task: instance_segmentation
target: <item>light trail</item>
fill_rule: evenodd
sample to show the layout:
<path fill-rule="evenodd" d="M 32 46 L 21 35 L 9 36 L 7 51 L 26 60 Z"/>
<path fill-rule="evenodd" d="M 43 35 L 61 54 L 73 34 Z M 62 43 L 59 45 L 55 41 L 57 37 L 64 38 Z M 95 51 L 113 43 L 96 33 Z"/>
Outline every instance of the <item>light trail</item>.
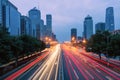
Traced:
<path fill-rule="evenodd" d="M 54 50 L 52 50 L 53 52 L 52 51 L 51 55 L 43 65 L 43 66 L 39 72 L 31 79 L 34 80 L 39 80 L 37 79 L 42 80 L 50 80 L 51 76 L 52 76 L 52 72 L 55 71 L 55 78 L 54 76 L 55 79 L 54 80 L 58 79 L 56 78 L 57 74 L 56 72 L 58 71 L 53 70 L 54 66 L 57 65 L 56 68 L 56 70 L 58 70 L 59 60 L 61 51 L 60 46 L 60 44 L 56 46 Z M 47 77 L 46 75 L 47 73 Z M 46 66 L 46 67 L 45 68 L 45 66 Z M 43 69 L 44 69 L 44 70 L 43 71 Z"/>

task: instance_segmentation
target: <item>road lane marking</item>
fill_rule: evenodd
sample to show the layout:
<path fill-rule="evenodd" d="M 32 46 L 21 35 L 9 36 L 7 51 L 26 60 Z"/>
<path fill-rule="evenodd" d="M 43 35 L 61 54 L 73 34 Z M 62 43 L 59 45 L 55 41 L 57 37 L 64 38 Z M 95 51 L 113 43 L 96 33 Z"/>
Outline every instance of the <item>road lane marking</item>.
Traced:
<path fill-rule="evenodd" d="M 58 51 L 56 50 L 53 52 L 54 51 L 50 52 L 54 54 L 50 54 L 52 55 L 48 58 L 47 57 L 46 63 L 45 61 L 43 68 L 42 66 L 42 70 L 45 66 L 46 65 L 47 65 L 45 69 L 43 70 L 45 71 L 41 71 L 41 69 L 33 78 L 33 80 L 37 80 L 39 80 L 37 79 L 36 79 L 37 75 L 39 75 L 41 76 L 37 76 L 40 78 L 38 79 L 41 80 L 42 77 L 43 79 L 43 76 L 47 75 L 44 73 L 49 73 L 47 71 L 50 66 L 50 65 L 52 62 L 55 55 L 57 55 L 54 53 Z M 57 49 L 57 46 L 56 47 Z M 52 60 L 51 61 L 51 59 L 52 59 Z M 41 74 L 41 73 L 42 73 L 43 74 Z"/>
<path fill-rule="evenodd" d="M 36 65 L 40 66 L 34 73 L 33 74 L 28 80 L 32 80 L 38 73 L 42 73 L 39 71 L 43 69 L 44 68 L 42 67 L 47 67 L 47 64 L 45 64 L 48 60 L 51 55 L 49 55 L 43 63 L 39 62 L 42 64 L 41 66 L 39 64 Z M 46 66 L 45 66 L 45 65 L 46 65 Z"/>
<path fill-rule="evenodd" d="M 69 59 L 69 63 L 72 65 L 70 60 Z"/>
<path fill-rule="evenodd" d="M 99 66 L 112 73 L 113 74 L 118 75 L 116 76 L 120 76 L 120 74 L 112 70 L 111 70 L 108 68 L 101 65 L 99 65 Z"/>
<path fill-rule="evenodd" d="M 94 68 L 94 66 L 92 64 L 88 63 L 89 66 Z"/>
<path fill-rule="evenodd" d="M 56 59 L 59 54 L 59 50 L 60 46 L 58 45 L 56 48 L 56 52 L 55 50 L 54 55 L 51 62 L 55 63 L 56 61 Z M 52 63 L 51 67 L 50 72 L 49 72 L 47 80 L 51 79 L 50 78 L 50 76 L 53 70 L 54 65 Z"/>
<path fill-rule="evenodd" d="M 59 79 L 57 80 L 64 80 L 64 76 L 63 65 L 63 55 L 64 57 L 63 53 L 64 54 L 61 50 L 61 47 L 60 49 L 60 53 L 61 51 L 60 55 L 59 64 L 60 65 L 59 70 Z"/>
<path fill-rule="evenodd" d="M 94 78 L 86 69 L 85 71 L 92 79 L 93 80 L 94 80 Z"/>
<path fill-rule="evenodd" d="M 109 80 L 114 80 L 109 76 L 104 76 Z"/>
<path fill-rule="evenodd" d="M 56 70 L 55 80 L 57 80 L 58 69 L 59 65 L 58 67 L 60 60 L 61 49 L 59 48 L 58 56 L 57 59 L 58 57 L 57 62 L 58 60 L 57 64 L 58 62 Z"/>
<path fill-rule="evenodd" d="M 97 69 L 95 69 L 96 71 L 100 73 L 101 71 Z"/>
<path fill-rule="evenodd" d="M 55 65 L 57 65 L 57 62 L 55 62 Z"/>
<path fill-rule="evenodd" d="M 19 70 L 6 78 L 4 79 L 7 80 L 13 80 L 25 72 L 32 67 L 37 63 L 43 59 L 49 54 L 47 53 L 42 55 L 41 56 L 30 63 Z"/>
<path fill-rule="evenodd" d="M 48 73 L 46 73 L 44 80 L 46 80 L 47 79 Z"/>
<path fill-rule="evenodd" d="M 31 70 L 35 68 L 38 64 L 37 64 L 31 68 L 18 78 L 19 79 L 23 78 L 24 76 L 28 74 Z M 41 64 L 42 64 L 42 62 L 38 63 Z M 35 75 L 35 72 L 34 73 Z M 32 79 L 32 78 L 31 77 L 31 79 Z"/>
<path fill-rule="evenodd" d="M 39 78 L 40 74 L 44 71 L 47 66 L 48 65 L 43 65 L 45 66 L 41 66 L 43 67 L 38 70 L 40 72 L 37 72 L 33 75 L 32 80 L 35 80 Z"/>
<path fill-rule="evenodd" d="M 100 69 L 106 73 L 114 78 L 114 79 L 119 80 L 120 78 L 114 74 L 111 73 L 107 70 L 102 67 L 99 67 L 99 69 Z"/>
<path fill-rule="evenodd" d="M 74 69 L 73 68 L 74 73 L 77 78 L 78 80 L 79 78 L 79 77 Z"/>

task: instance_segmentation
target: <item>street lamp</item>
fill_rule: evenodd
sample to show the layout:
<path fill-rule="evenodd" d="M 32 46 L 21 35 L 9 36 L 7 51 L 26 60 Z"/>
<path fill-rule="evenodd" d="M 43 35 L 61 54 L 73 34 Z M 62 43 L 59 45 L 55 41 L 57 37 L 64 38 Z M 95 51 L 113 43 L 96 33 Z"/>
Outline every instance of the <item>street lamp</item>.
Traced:
<path fill-rule="evenodd" d="M 48 44 L 48 42 L 49 38 L 47 37 L 45 37 L 45 43 Z"/>
<path fill-rule="evenodd" d="M 82 42 L 85 44 L 86 42 L 85 38 Z"/>
<path fill-rule="evenodd" d="M 49 37 L 49 42 L 51 42 L 51 39 Z"/>
<path fill-rule="evenodd" d="M 83 39 L 82 44 L 83 48 L 85 49 L 87 41 L 85 40 L 87 39 Z"/>
<path fill-rule="evenodd" d="M 75 37 L 72 37 L 72 41 L 76 40 L 75 39 Z"/>
<path fill-rule="evenodd" d="M 45 37 L 46 42 L 48 39 L 48 37 Z"/>

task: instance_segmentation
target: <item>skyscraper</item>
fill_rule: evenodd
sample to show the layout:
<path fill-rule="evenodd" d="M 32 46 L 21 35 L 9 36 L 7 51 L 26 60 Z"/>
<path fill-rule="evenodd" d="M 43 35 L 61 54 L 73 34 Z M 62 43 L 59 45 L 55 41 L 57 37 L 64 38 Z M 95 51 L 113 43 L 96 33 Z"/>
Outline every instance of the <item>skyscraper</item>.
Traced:
<path fill-rule="evenodd" d="M 43 29 L 43 33 L 44 41 L 46 37 L 48 37 L 47 27 L 48 26 L 44 25 Z"/>
<path fill-rule="evenodd" d="M 53 32 L 52 35 L 52 40 L 54 41 L 58 40 L 56 38 L 56 36 Z"/>
<path fill-rule="evenodd" d="M 105 23 L 101 22 L 99 24 L 98 22 L 95 26 L 95 30 L 96 32 L 99 31 L 105 31 Z"/>
<path fill-rule="evenodd" d="M 40 39 L 40 24 L 41 18 L 41 14 L 40 10 L 36 9 L 36 7 L 35 7 L 29 11 L 29 17 L 31 21 L 32 32 L 31 30 L 32 34 L 32 36 L 38 38 L 36 39 Z"/>
<path fill-rule="evenodd" d="M 31 22 L 29 18 L 30 17 L 25 16 L 21 16 L 21 33 L 20 31 L 21 35 L 30 35 L 31 37 Z"/>
<path fill-rule="evenodd" d="M 72 28 L 71 31 L 71 41 L 76 41 L 77 39 L 77 29 L 76 28 Z"/>
<path fill-rule="evenodd" d="M 16 6 L 11 3 L 10 1 L 6 0 L 0 0 L 0 25 L 4 26 L 4 27 L 8 28 L 8 33 L 9 31 L 10 35 L 16 36 L 20 35 L 20 17 L 21 15 Z"/>
<path fill-rule="evenodd" d="M 114 31 L 114 25 L 115 27 L 114 22 L 114 12 L 113 7 L 108 7 L 106 10 L 106 17 L 105 22 L 106 20 L 105 30 L 107 30 L 111 32 L 112 31 Z"/>
<path fill-rule="evenodd" d="M 51 38 L 52 38 L 52 15 L 48 14 L 46 16 L 46 21 L 47 33 L 48 33 L 47 36 Z"/>
<path fill-rule="evenodd" d="M 4 23 L 6 22 L 5 19 L 6 21 L 6 16 L 5 18 L 6 14 L 5 16 L 6 12 L 6 8 L 8 0 L 0 0 L 0 25 L 2 25 L 3 27 L 3 21 L 4 19 Z M 7 24 L 4 24 L 4 26 L 5 26 Z"/>
<path fill-rule="evenodd" d="M 41 40 L 45 40 L 44 39 L 45 34 L 43 33 L 47 30 L 44 28 L 44 20 L 41 20 L 40 24 L 41 22 L 40 27 L 41 39 Z"/>
<path fill-rule="evenodd" d="M 89 16 L 85 17 L 84 24 L 84 36 L 83 37 L 87 39 L 88 39 L 92 36 L 93 32 L 93 22 L 92 17 L 88 15 Z"/>
<path fill-rule="evenodd" d="M 2 0 L 0 0 L 0 25 L 2 25 Z"/>
<path fill-rule="evenodd" d="M 5 19 L 5 15 L 3 15 L 7 12 L 4 11 L 6 11 L 6 7 L 8 0 L 0 0 L 0 25 L 3 25 L 3 19 Z"/>

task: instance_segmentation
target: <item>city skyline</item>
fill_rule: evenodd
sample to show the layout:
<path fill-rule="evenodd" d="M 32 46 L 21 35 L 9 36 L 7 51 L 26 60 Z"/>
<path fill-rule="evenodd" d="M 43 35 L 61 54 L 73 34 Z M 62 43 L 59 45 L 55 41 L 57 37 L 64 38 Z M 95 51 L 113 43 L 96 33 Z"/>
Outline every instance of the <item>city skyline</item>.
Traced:
<path fill-rule="evenodd" d="M 0 0 L 0 80 L 120 80 L 120 22 L 120 7 L 118 0 L 113 1 L 113 0 L 106 1 L 108 0 L 61 0 L 63 1 L 57 0 L 23 0 L 25 1 L 19 0 Z"/>
<path fill-rule="evenodd" d="M 89 13 L 93 18 L 94 26 L 95 28 L 95 24 L 99 22 L 105 22 L 105 11 L 107 7 L 114 7 L 115 25 L 115 29 L 119 29 L 120 24 L 119 23 L 120 18 L 119 16 L 120 10 L 119 12 L 120 5 L 119 7 L 120 2 L 116 0 L 117 1 L 109 0 L 110 1 L 100 0 L 102 1 L 94 0 L 95 1 L 87 0 L 81 1 L 81 4 L 77 2 L 80 2 L 77 0 L 74 1 L 74 5 L 73 2 L 73 0 L 68 2 L 67 0 L 63 1 L 53 1 L 53 0 L 49 3 L 46 1 L 41 0 L 41 2 L 37 0 L 31 1 L 25 0 L 24 2 L 20 0 L 8 0 L 11 1 L 17 8 L 18 6 L 18 9 L 21 13 L 25 15 L 29 13 L 26 13 L 31 9 L 36 6 L 37 8 L 39 5 L 39 9 L 42 13 L 42 17 L 45 21 L 45 15 L 48 13 L 53 15 L 53 32 L 56 34 L 59 41 L 69 40 L 70 38 L 70 29 L 73 28 L 77 28 L 78 32 L 78 36 L 82 36 L 83 28 L 83 21 L 86 15 L 87 16 Z M 99 5 L 95 4 L 98 3 L 99 3 Z M 86 6 L 89 4 L 89 7 Z M 67 35 L 62 35 L 64 34 L 66 34 Z M 27 4 L 27 5 L 24 4 L 28 3 Z M 71 6 L 72 4 L 72 8 Z M 61 33 L 62 31 L 62 34 Z"/>

